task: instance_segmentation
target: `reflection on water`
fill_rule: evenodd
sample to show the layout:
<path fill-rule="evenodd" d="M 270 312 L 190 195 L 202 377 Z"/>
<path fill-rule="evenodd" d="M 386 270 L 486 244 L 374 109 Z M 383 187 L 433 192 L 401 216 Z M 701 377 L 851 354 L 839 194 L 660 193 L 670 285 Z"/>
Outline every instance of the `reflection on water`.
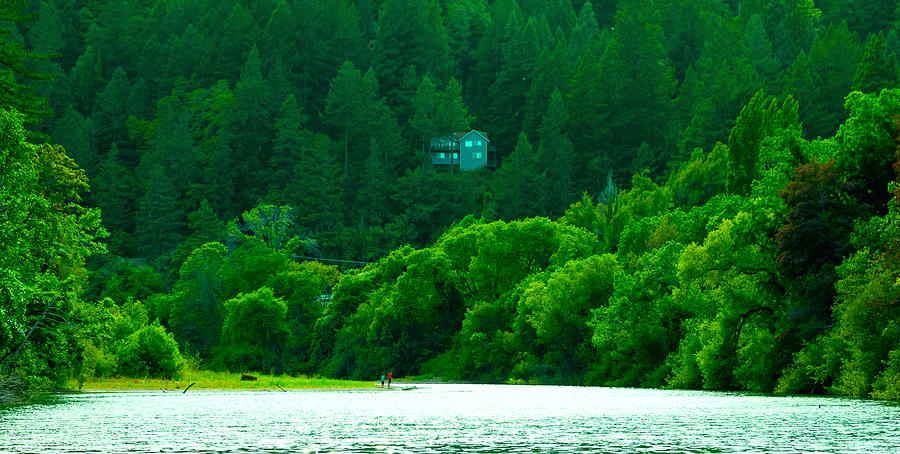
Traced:
<path fill-rule="evenodd" d="M 896 452 L 900 444 L 900 407 L 879 402 L 810 397 L 770 397 L 723 393 L 571 387 L 465 385 L 426 385 L 414 390 L 251 392 L 190 391 L 186 394 L 140 393 L 86 393 L 60 396 L 58 402 L 0 410 L 0 452 L 81 453 L 87 452 L 168 453 L 205 452 L 414 453 L 481 452 L 487 453 L 674 452 Z"/>

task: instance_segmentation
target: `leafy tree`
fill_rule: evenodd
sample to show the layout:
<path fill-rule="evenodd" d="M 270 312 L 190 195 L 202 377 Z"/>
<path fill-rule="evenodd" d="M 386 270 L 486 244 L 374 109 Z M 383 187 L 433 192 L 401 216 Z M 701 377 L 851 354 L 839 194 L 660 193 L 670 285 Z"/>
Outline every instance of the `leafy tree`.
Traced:
<path fill-rule="evenodd" d="M 852 197 L 852 184 L 840 179 L 833 160 L 820 164 L 814 160 L 808 164 L 797 168 L 795 178 L 779 194 L 784 200 L 787 207 L 787 222 L 776 234 L 780 250 L 778 258 L 787 275 L 798 288 L 799 293 L 812 305 L 812 314 L 827 322 L 833 298 L 834 268 L 849 251 L 849 237 L 859 210 L 857 203 Z"/>
<path fill-rule="evenodd" d="M 205 358 L 209 357 L 211 347 L 221 333 L 221 326 L 223 318 L 221 299 L 224 285 L 221 274 L 227 260 L 225 247 L 218 243 L 208 243 L 192 251 L 180 270 L 179 279 L 173 289 L 169 325 L 185 352 L 199 355 Z"/>
<path fill-rule="evenodd" d="M 155 324 L 154 325 L 144 326 L 113 346 L 118 360 L 118 371 L 124 375 L 136 377 L 149 377 L 174 378 L 185 363 L 171 333 L 167 333 L 162 326 Z"/>
<path fill-rule="evenodd" d="M 541 354 L 537 357 L 553 371 L 555 381 L 576 381 L 594 361 L 596 355 L 590 343 L 590 328 L 588 324 L 591 312 L 605 306 L 613 291 L 613 279 L 619 268 L 614 256 L 608 254 L 601 256 L 595 255 L 583 260 L 571 261 L 550 275 L 545 282 L 535 282 L 528 287 L 519 302 L 519 316 L 535 330 L 537 345 L 531 349 Z"/>
<path fill-rule="evenodd" d="M 0 252 L 0 310 L 0 356 L 4 373 L 10 366 L 37 382 L 61 383 L 77 364 L 75 356 L 77 346 L 63 321 L 75 308 L 74 297 L 81 290 L 85 275 L 85 258 L 105 250 L 96 240 L 106 235 L 100 224 L 99 210 L 86 208 L 80 205 L 81 193 L 89 188 L 84 174 L 58 145 L 35 146 L 27 142 L 23 124 L 25 116 L 0 108 L 0 198 L 2 205 L 0 212 L 0 241 L 4 246 Z M 23 364 L 18 364 L 20 352 L 30 359 Z M 29 330 L 40 322 L 44 326 L 37 331 Z M 45 319 L 48 313 L 56 314 L 50 319 Z"/>
<path fill-rule="evenodd" d="M 778 131 L 798 127 L 798 104 L 790 97 L 783 101 L 780 107 L 774 99 L 767 100 L 763 92 L 759 90 L 743 110 L 729 136 L 728 152 L 729 169 L 728 190 L 733 193 L 742 194 L 749 190 L 751 182 L 758 177 L 761 164 L 759 160 L 762 143 L 766 137 L 774 135 Z"/>
<path fill-rule="evenodd" d="M 271 373 L 282 370 L 281 357 L 289 332 L 287 324 L 287 306 L 283 300 L 274 296 L 273 289 L 262 286 L 259 290 L 241 295 L 223 302 L 224 318 L 218 353 L 218 361 L 230 370 L 239 371 L 259 370 L 266 373 Z"/>
<path fill-rule="evenodd" d="M 895 161 L 897 129 L 895 117 L 900 110 L 900 90 L 892 89 L 876 94 L 865 94 L 854 92 L 848 95 L 845 104 L 848 114 L 848 119 L 841 127 L 835 137 L 839 147 L 836 157 L 839 171 L 843 178 L 855 182 L 857 189 L 853 195 L 862 203 L 867 205 L 879 213 L 885 213 L 891 194 L 883 189 L 896 177 L 891 163 Z"/>

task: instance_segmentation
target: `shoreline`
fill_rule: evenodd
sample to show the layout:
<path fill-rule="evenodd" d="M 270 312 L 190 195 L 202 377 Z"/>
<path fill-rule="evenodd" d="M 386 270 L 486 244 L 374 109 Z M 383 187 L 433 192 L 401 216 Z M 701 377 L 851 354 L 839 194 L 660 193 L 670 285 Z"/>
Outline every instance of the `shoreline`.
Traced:
<path fill-rule="evenodd" d="M 106 378 L 92 378 L 80 383 L 72 378 L 57 392 L 111 392 L 134 391 L 153 391 L 171 393 L 190 391 L 225 391 L 238 390 L 283 392 L 290 390 L 330 390 L 369 389 L 373 384 L 369 382 L 301 376 L 295 377 L 284 375 L 278 376 L 250 373 L 256 380 L 240 380 L 243 374 L 208 371 L 188 371 L 177 379 L 116 377 Z"/>

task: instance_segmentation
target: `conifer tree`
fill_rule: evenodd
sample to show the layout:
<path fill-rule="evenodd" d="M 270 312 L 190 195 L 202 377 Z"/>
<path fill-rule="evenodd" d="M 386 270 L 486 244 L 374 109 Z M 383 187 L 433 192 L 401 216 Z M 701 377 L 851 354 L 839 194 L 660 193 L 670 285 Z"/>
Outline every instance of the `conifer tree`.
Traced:
<path fill-rule="evenodd" d="M 589 50 L 596 54 L 602 54 L 602 49 L 596 49 L 600 43 L 601 31 L 595 14 L 593 5 L 590 1 L 586 1 L 579 11 L 576 22 L 569 37 L 568 44 L 568 56 L 571 61 L 577 60 Z"/>
<path fill-rule="evenodd" d="M 546 178 L 540 167 L 537 154 L 523 131 L 520 135 L 515 149 L 503 163 L 497 173 L 492 186 L 493 208 L 503 220 L 514 220 L 519 218 L 546 215 L 543 204 L 542 188 L 546 188 Z"/>
<path fill-rule="evenodd" d="M 896 52 L 886 46 L 884 34 L 880 31 L 869 36 L 864 46 L 861 58 L 858 64 L 853 84 L 853 90 L 868 93 L 876 93 L 882 89 L 897 87 L 898 82 L 897 59 Z"/>
<path fill-rule="evenodd" d="M 537 58 L 526 97 L 526 104 L 524 108 L 523 129 L 527 132 L 536 132 L 544 114 L 547 110 L 548 102 L 554 90 L 565 90 L 572 78 L 574 71 L 573 65 L 567 57 L 564 43 L 559 40 L 555 46 L 542 49 Z"/>
<path fill-rule="evenodd" d="M 110 251 L 119 254 L 132 254 L 136 252 L 133 248 L 132 234 L 135 226 L 134 199 L 134 190 L 135 182 L 130 171 L 120 163 L 118 147 L 114 143 L 100 166 L 98 175 L 96 179 L 93 200 L 102 209 L 103 217 L 103 222 L 110 234 Z"/>
<path fill-rule="evenodd" d="M 805 136 L 811 138 L 832 136 L 846 117 L 844 109 L 844 99 L 852 87 L 860 53 L 859 46 L 845 21 L 840 24 L 827 26 L 819 35 L 808 54 L 801 52 L 785 76 L 785 93 L 793 95 L 800 104 L 800 114 Z"/>
<path fill-rule="evenodd" d="M 537 23 L 533 18 L 527 19 L 522 18 L 522 13 L 513 13 L 506 25 L 501 46 L 501 66 L 490 88 L 491 101 L 484 119 L 498 148 L 509 148 L 521 129 L 524 116 L 525 98 L 533 72 L 536 57 L 535 50 L 540 48 L 537 38 Z"/>
<path fill-rule="evenodd" d="M 129 108 L 129 98 L 132 88 L 125 70 L 120 66 L 114 71 L 111 79 L 104 90 L 96 97 L 91 113 L 91 117 L 95 124 L 94 137 L 95 143 L 105 145 L 119 142 L 127 137 L 127 128 L 125 123 Z"/>
<path fill-rule="evenodd" d="M 576 165 L 573 145 L 566 135 L 568 118 L 563 96 L 557 88 L 551 95 L 547 111 L 539 129 L 539 136 L 538 167 L 546 171 L 546 186 L 542 192 L 544 200 L 543 205 L 549 215 L 561 216 L 570 203 L 576 202 L 575 171 Z"/>
<path fill-rule="evenodd" d="M 178 202 L 179 198 L 179 193 L 162 164 L 153 165 L 143 179 L 144 191 L 138 202 L 137 210 L 135 214 L 136 237 L 143 253 L 146 257 L 156 257 L 166 252 L 173 250 L 181 240 L 185 217 Z"/>
<path fill-rule="evenodd" d="M 275 122 L 275 135 L 272 155 L 266 168 L 262 169 L 259 181 L 267 181 L 269 198 L 272 202 L 285 203 L 284 190 L 290 179 L 295 178 L 295 169 L 302 161 L 309 161 L 305 157 L 309 152 L 309 148 L 313 139 L 313 134 L 305 128 L 306 117 L 302 112 L 295 96 L 292 94 L 287 97 L 282 105 L 279 119 Z"/>
<path fill-rule="evenodd" d="M 410 102 L 420 75 L 430 74 L 440 85 L 448 80 L 453 66 L 451 62 L 446 32 L 441 15 L 441 8 L 437 0 L 384 0 L 379 15 L 374 67 L 384 94 L 390 105 L 395 109 Z M 404 84 L 402 78 L 405 70 L 412 71 L 414 84 Z"/>
<path fill-rule="evenodd" d="M 20 37 L 16 36 L 16 25 L 30 18 L 22 12 L 25 5 L 25 0 L 9 0 L 0 5 L 0 107 L 7 108 L 13 108 L 25 115 L 25 124 L 38 124 L 42 118 L 49 113 L 46 99 L 37 96 L 33 93 L 34 87 L 33 82 L 49 79 L 50 75 L 39 72 L 33 69 L 33 60 L 46 60 L 48 56 L 26 48 Z"/>
<path fill-rule="evenodd" d="M 643 142 L 648 143 L 653 154 L 666 161 L 667 157 L 666 141 L 668 129 L 668 117 L 675 86 L 672 68 L 668 64 L 665 50 L 662 45 L 664 38 L 657 14 L 648 3 L 638 0 L 623 0 L 616 15 L 616 25 L 601 61 L 606 103 L 610 108 L 609 123 L 610 127 L 608 159 L 610 163 L 609 168 L 617 178 L 625 179 L 630 172 L 629 164 L 638 148 Z"/>
<path fill-rule="evenodd" d="M 474 121 L 474 117 L 470 116 L 462 96 L 462 86 L 455 78 L 451 78 L 441 92 L 439 98 L 435 120 L 435 127 L 438 132 L 449 131 L 449 132 L 462 131 L 467 131 L 471 129 L 471 125 Z"/>
<path fill-rule="evenodd" d="M 754 14 L 748 21 L 745 27 L 744 34 L 744 42 L 749 52 L 749 57 L 750 61 L 760 78 L 770 85 L 769 89 L 775 91 L 776 87 L 771 86 L 779 78 L 780 66 L 774 55 L 771 42 L 765 30 L 763 21 L 760 15 Z"/>
<path fill-rule="evenodd" d="M 602 189 L 599 185 L 603 183 L 593 178 L 601 171 L 605 173 L 610 170 L 610 164 L 601 152 L 609 132 L 607 121 L 610 107 L 607 103 L 599 62 L 591 52 L 587 52 L 581 59 L 567 90 L 565 104 L 568 111 L 569 125 L 569 137 L 572 141 L 579 170 L 576 174 L 576 186 L 589 191 Z"/>

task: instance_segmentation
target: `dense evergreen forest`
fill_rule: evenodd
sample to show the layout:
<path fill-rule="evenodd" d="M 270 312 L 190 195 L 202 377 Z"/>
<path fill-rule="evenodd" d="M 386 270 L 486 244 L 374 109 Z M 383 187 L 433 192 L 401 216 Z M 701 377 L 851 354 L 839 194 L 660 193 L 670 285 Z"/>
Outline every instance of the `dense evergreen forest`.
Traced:
<path fill-rule="evenodd" d="M 386 370 L 456 380 L 750 390 L 900 399 L 900 59 L 900 8 L 895 0 L 289 0 L 10 0 L 0 8 L 0 377 L 22 377 L 31 387 L 55 386 L 72 377 L 176 375 L 186 367 L 372 379 Z M 431 165 L 430 138 L 474 129 L 485 133 L 499 156 L 499 168 L 468 171 Z"/>

